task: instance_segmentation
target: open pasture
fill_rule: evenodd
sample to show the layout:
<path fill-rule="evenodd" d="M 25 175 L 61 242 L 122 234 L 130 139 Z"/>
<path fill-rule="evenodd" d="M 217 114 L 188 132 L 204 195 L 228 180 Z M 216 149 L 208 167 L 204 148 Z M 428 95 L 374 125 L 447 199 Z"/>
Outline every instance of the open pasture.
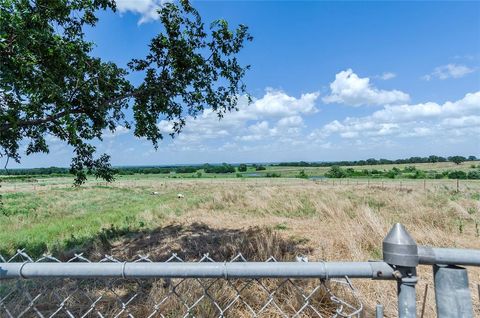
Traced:
<path fill-rule="evenodd" d="M 377 180 L 369 182 L 365 180 L 314 180 L 274 178 L 242 179 L 168 179 L 151 177 L 123 178 L 108 186 L 91 182 L 79 188 L 67 186 L 67 180 L 55 180 L 63 187 L 41 186 L 3 193 L 4 204 L 0 214 L 0 250 L 3 255 L 12 254 L 16 249 L 25 248 L 31 254 L 38 255 L 47 252 L 66 258 L 77 252 L 85 252 L 92 257 L 111 254 L 127 258 L 139 253 L 161 256 L 173 251 L 191 260 L 200 258 L 203 253 L 209 252 L 220 261 L 236 253 L 241 252 L 258 259 L 272 253 L 285 258 L 299 253 L 313 260 L 344 260 L 361 261 L 381 258 L 381 241 L 394 222 L 404 223 L 420 245 L 478 248 L 480 231 L 480 181 L 461 180 L 459 193 L 455 187 L 455 180 L 429 180 L 425 189 L 423 180 Z M 393 283 L 356 281 L 355 285 L 359 290 L 363 301 L 372 309 L 377 301 L 383 303 L 388 313 L 394 313 L 396 299 Z M 431 284 L 430 267 L 421 267 L 418 292 L 423 293 L 426 284 Z M 274 231 L 276 239 L 255 238 L 252 229 Z M 480 280 L 480 271 L 473 269 L 469 271 L 473 289 Z M 433 314 L 434 298 L 432 292 L 427 297 L 427 312 Z M 279 245 L 288 246 L 288 254 L 278 250 Z M 253 241 L 262 241 L 260 249 L 255 245 Z M 180 192 L 185 198 L 176 197 Z M 475 302 L 479 298 L 474 292 Z M 224 248 L 229 241 L 230 248 Z"/>
<path fill-rule="evenodd" d="M 373 165 L 351 166 L 342 166 L 342 168 L 352 168 L 357 170 L 361 170 L 365 169 L 370 170 L 376 169 L 377 170 L 389 170 L 395 167 L 401 170 L 405 168 L 414 166 L 416 169 L 426 171 L 434 170 L 440 173 L 447 170 L 458 170 L 467 172 L 472 170 L 472 166 L 480 165 L 480 161 L 473 161 L 469 162 L 465 162 L 459 165 L 452 162 L 422 163 L 398 164 L 385 164 Z M 278 166 L 266 166 L 267 170 L 265 171 L 272 173 L 278 173 L 282 175 L 282 177 L 293 177 L 297 175 L 301 169 L 311 176 L 322 176 L 331 169 L 328 167 L 300 167 Z"/>

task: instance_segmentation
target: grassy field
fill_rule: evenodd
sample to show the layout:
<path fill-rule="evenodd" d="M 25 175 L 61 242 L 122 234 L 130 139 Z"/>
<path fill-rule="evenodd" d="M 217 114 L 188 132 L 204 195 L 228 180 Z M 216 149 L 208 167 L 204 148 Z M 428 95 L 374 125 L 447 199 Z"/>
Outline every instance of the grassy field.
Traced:
<path fill-rule="evenodd" d="M 155 179 L 164 178 L 168 179 L 175 178 L 222 178 L 255 177 L 264 177 L 268 174 L 276 174 L 282 177 L 296 177 L 303 171 L 310 177 L 315 177 L 324 176 L 332 167 L 294 167 L 286 166 L 264 165 L 265 170 L 256 171 L 254 167 L 249 165 L 246 172 L 234 173 L 205 173 L 203 169 L 199 169 L 198 172 L 191 173 L 161 174 L 147 174 L 117 175 L 117 180 L 134 180 Z M 452 162 L 425 163 L 405 164 L 372 165 L 352 166 L 342 166 L 343 169 L 351 168 L 358 171 L 365 170 L 371 170 L 388 171 L 395 167 L 402 170 L 408 167 L 414 167 L 418 170 L 426 172 L 431 171 L 435 171 L 439 173 L 446 171 L 465 171 L 463 172 L 478 171 L 480 168 L 480 161 L 469 161 L 458 165 Z M 34 176 L 16 176 L 2 175 L 0 179 L 3 179 L 5 188 L 15 183 L 17 184 L 37 182 L 41 184 L 71 183 L 70 177 L 42 175 Z M 22 178 L 27 180 L 22 181 Z"/>
<path fill-rule="evenodd" d="M 82 251 L 94 258 L 108 253 L 128 259 L 139 253 L 164 258 L 173 251 L 190 260 L 197 259 L 207 252 L 221 261 L 241 252 L 253 259 L 265 259 L 269 253 L 279 258 L 290 258 L 297 254 L 306 254 L 311 260 L 364 260 L 381 258 L 381 241 L 394 222 L 404 223 L 420 245 L 479 248 L 480 196 L 480 181 L 462 180 L 457 193 L 455 180 L 431 180 L 425 185 L 422 180 L 394 181 L 378 180 L 374 182 L 347 180 L 316 181 L 290 178 L 168 179 L 151 176 L 128 176 L 106 187 L 92 182 L 80 188 L 64 187 L 58 188 L 38 185 L 36 189 L 18 186 L 17 190 L 3 193 L 3 207 L 0 213 L 0 252 L 5 255 L 12 254 L 16 249 L 25 248 L 30 253 L 38 256 L 45 252 L 51 252 L 62 259 Z M 395 283 L 357 281 L 356 285 L 360 291 L 363 301 L 372 308 L 377 301 L 386 304 L 387 314 L 395 311 Z M 282 239 L 282 244 L 269 242 L 265 237 L 255 238 L 258 229 L 272 231 Z M 430 269 L 421 267 L 419 293 L 423 291 L 425 284 L 432 284 Z M 480 270 L 471 270 L 470 277 L 471 283 L 480 282 Z M 434 298 L 430 293 L 427 306 L 428 313 L 433 314 Z M 72 180 L 61 178 L 52 180 L 61 185 Z M 279 245 L 288 246 L 287 251 L 274 248 Z M 177 193 L 182 193 L 185 197 L 178 200 Z M 257 241 L 253 248 L 250 241 Z M 224 248 L 228 240 L 230 248 Z"/>
<path fill-rule="evenodd" d="M 395 167 L 402 169 L 409 166 L 415 166 L 417 169 L 426 171 L 433 170 L 440 172 L 447 170 L 453 170 L 470 171 L 472 165 L 476 166 L 480 164 L 480 161 L 474 161 L 470 162 L 465 162 L 459 165 L 452 162 L 426 163 L 404 164 L 373 165 L 355 166 L 342 166 L 342 168 L 366 169 L 370 170 L 374 169 L 381 170 L 389 170 Z M 288 167 L 268 166 L 266 171 L 280 173 L 284 177 L 290 177 L 298 175 L 300 170 L 305 170 L 306 173 L 311 176 L 323 176 L 331 167 Z"/>

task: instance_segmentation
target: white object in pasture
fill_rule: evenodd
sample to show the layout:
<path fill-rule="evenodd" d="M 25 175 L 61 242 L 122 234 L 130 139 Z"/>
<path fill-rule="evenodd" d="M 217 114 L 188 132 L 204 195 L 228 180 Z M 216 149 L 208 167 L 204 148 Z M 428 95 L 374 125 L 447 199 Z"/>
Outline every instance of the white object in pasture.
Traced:
<path fill-rule="evenodd" d="M 159 195 L 159 193 L 160 192 L 154 191 L 150 194 L 153 195 Z"/>
<path fill-rule="evenodd" d="M 177 193 L 177 198 L 180 199 L 184 198 L 184 195 L 180 193 L 178 195 Z"/>
<path fill-rule="evenodd" d="M 299 255 L 297 256 L 296 257 L 296 261 L 299 262 L 308 262 L 308 257 L 304 255 Z"/>

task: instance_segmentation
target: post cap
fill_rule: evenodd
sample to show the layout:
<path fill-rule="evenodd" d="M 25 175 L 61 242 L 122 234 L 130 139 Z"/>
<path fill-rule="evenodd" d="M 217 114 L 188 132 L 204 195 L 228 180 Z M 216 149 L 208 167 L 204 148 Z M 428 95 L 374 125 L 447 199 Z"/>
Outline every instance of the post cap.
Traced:
<path fill-rule="evenodd" d="M 417 244 L 402 224 L 396 223 L 389 232 L 383 241 L 383 259 L 387 264 L 408 267 L 416 267 L 418 264 L 418 249 Z"/>

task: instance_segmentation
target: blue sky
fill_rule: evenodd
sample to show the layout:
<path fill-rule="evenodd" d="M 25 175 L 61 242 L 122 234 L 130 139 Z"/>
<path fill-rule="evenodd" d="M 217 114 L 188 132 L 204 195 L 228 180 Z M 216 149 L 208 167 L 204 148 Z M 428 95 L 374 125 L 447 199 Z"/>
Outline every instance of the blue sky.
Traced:
<path fill-rule="evenodd" d="M 188 119 L 185 131 L 173 141 L 166 137 L 156 152 L 147 140 L 133 138 L 131 132 L 121 127 L 113 134 L 105 132 L 104 142 L 98 143 L 99 152 L 111 153 L 114 165 L 173 164 L 216 162 L 246 162 L 347 160 L 371 158 L 398 158 L 429 155 L 480 155 L 480 2 L 355 2 L 193 1 L 206 23 L 223 17 L 233 25 L 241 23 L 248 25 L 254 38 L 241 54 L 240 61 L 253 67 L 244 80 L 255 101 L 250 106 L 241 100 L 239 112 L 228 114 L 220 123 L 208 109 L 197 119 Z M 124 66 L 131 58 L 145 55 L 149 39 L 162 29 L 154 14 L 159 0 L 117 0 L 119 13 L 101 13 L 99 26 L 87 31 L 88 38 L 97 43 L 94 54 Z M 23 157 L 22 166 L 68 166 L 71 156 L 71 149 L 51 139 L 51 154 Z M 161 121 L 157 124 L 165 133 L 170 130 L 169 122 Z"/>

